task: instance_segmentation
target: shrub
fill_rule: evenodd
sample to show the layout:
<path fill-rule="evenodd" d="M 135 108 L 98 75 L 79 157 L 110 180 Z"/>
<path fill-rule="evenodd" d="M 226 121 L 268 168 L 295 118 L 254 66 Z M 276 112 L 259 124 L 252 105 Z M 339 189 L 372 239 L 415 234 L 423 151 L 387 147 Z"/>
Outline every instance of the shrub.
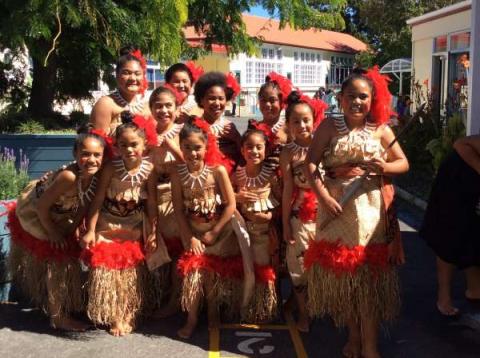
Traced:
<path fill-rule="evenodd" d="M 18 161 L 13 149 L 3 148 L 0 154 L 0 200 L 16 198 L 29 182 L 29 177 L 27 172 L 28 168 L 28 158 L 20 151 Z M 18 164 L 18 168 L 17 170 L 16 164 Z"/>

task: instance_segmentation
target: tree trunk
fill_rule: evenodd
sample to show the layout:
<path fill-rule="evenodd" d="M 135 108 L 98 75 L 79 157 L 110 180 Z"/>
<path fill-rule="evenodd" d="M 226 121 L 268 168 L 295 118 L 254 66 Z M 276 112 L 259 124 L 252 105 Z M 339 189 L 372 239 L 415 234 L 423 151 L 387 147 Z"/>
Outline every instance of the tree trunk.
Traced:
<path fill-rule="evenodd" d="M 51 116 L 53 112 L 53 102 L 55 93 L 57 68 L 56 57 L 53 53 L 53 56 L 50 56 L 46 67 L 43 66 L 43 59 L 40 60 L 36 58 L 32 57 L 33 66 L 32 87 L 28 107 L 28 111 L 32 116 L 34 118 L 42 119 Z"/>

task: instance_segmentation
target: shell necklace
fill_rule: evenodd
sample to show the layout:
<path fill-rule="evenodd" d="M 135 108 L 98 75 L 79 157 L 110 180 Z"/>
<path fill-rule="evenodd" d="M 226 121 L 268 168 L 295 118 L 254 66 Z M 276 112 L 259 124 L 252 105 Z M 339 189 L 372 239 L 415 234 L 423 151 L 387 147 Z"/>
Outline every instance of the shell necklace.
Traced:
<path fill-rule="evenodd" d="M 217 123 L 210 125 L 210 129 L 213 134 L 217 137 L 222 136 L 226 125 L 227 124 L 223 116 L 222 116 Z"/>
<path fill-rule="evenodd" d="M 273 125 L 271 131 L 273 132 L 271 133 L 277 134 L 280 129 L 284 126 L 286 120 L 285 117 L 280 117 L 277 122 Z"/>
<path fill-rule="evenodd" d="M 89 185 L 85 191 L 83 191 L 82 186 L 81 180 L 80 177 L 77 183 L 78 195 L 80 202 L 82 206 L 85 206 L 86 202 L 86 201 L 91 202 L 95 194 L 95 192 L 97 184 L 97 178 L 95 175 L 91 180 Z"/>
<path fill-rule="evenodd" d="M 309 146 L 301 146 L 296 143 L 293 140 L 285 145 L 285 148 L 287 148 L 292 151 L 293 155 L 300 154 L 300 157 L 302 157 L 306 156 L 307 152 L 308 152 Z"/>
<path fill-rule="evenodd" d="M 118 172 L 120 176 L 120 180 L 122 181 L 130 180 L 131 184 L 133 185 L 137 183 L 140 183 L 147 178 L 150 172 L 150 169 L 147 161 L 148 157 L 143 157 L 141 163 L 139 167 L 134 174 L 130 174 L 126 168 L 124 163 L 122 159 L 113 160 L 112 163 L 114 165 L 116 172 Z"/>
<path fill-rule="evenodd" d="M 259 174 L 254 177 L 249 177 L 246 171 L 246 167 L 238 167 L 236 171 L 236 175 L 239 182 L 244 182 L 244 187 L 251 188 L 257 188 L 265 186 L 269 180 L 273 172 L 273 167 L 263 164 Z"/>
<path fill-rule="evenodd" d="M 174 138 L 179 134 L 182 129 L 184 125 L 182 124 L 177 124 L 175 123 L 172 128 L 169 129 L 169 130 L 162 134 L 158 134 L 157 136 L 158 140 L 158 146 L 161 146 L 165 140 L 165 139 L 169 139 L 170 140 Z"/>
<path fill-rule="evenodd" d="M 185 186 L 189 186 L 192 190 L 196 183 L 202 189 L 204 185 L 208 176 L 211 172 L 211 170 L 208 166 L 204 164 L 202 171 L 198 175 L 194 175 L 190 173 L 186 164 L 179 164 L 178 167 L 178 171 L 181 177 L 182 182 Z"/>
<path fill-rule="evenodd" d="M 125 108 L 134 114 L 139 114 L 143 113 L 144 106 L 143 102 L 139 96 L 135 94 L 135 99 L 133 103 L 128 103 L 128 102 L 121 94 L 118 90 L 118 89 L 111 93 L 111 96 L 114 100 L 120 107 Z"/>

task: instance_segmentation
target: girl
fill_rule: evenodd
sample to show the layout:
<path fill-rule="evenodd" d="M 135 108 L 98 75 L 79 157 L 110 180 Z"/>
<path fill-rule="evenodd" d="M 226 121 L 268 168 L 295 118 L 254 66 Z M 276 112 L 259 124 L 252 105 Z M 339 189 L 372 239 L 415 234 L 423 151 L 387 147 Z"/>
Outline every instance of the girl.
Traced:
<path fill-rule="evenodd" d="M 275 171 L 265 162 L 266 140 L 264 133 L 258 130 L 248 130 L 242 137 L 241 151 L 247 166 L 238 167 L 232 179 L 236 192 L 235 198 L 240 212 L 245 220 L 247 230 L 251 240 L 250 244 L 253 252 L 253 259 L 255 266 L 256 280 L 255 291 L 251 303 L 241 317 L 248 322 L 267 321 L 271 320 L 275 317 L 277 300 L 275 282 L 275 272 L 272 266 L 271 258 L 270 235 L 273 213 L 280 203 L 276 199 L 280 197 L 280 190 Z"/>
<path fill-rule="evenodd" d="M 287 266 L 293 285 L 293 289 L 297 303 L 299 315 L 297 327 L 302 332 L 308 332 L 309 328 L 308 312 L 306 306 L 306 295 L 307 283 L 304 271 L 303 256 L 308 247 L 308 242 L 314 237 L 317 200 L 304 176 L 304 164 L 307 152 L 312 140 L 314 125 L 314 109 L 305 101 L 301 99 L 298 92 L 293 91 L 287 99 L 288 106 L 286 110 L 286 121 L 292 141 L 283 147 L 280 157 L 280 165 L 283 181 L 282 210 L 283 236 L 287 244 L 286 255 Z"/>
<path fill-rule="evenodd" d="M 285 124 L 285 117 L 281 117 L 281 111 L 285 106 L 287 98 L 293 88 L 292 83 L 286 78 L 272 71 L 266 78 L 266 82 L 261 86 L 258 94 L 259 106 L 263 119 L 260 123 L 252 119 L 249 122 L 248 128 L 251 129 L 255 128 L 263 131 L 267 137 L 269 144 L 267 150 L 268 161 L 278 165 L 279 161 L 279 157 L 282 146 L 286 144 L 289 140 Z"/>
<path fill-rule="evenodd" d="M 145 304 L 146 274 L 142 241 L 143 235 L 143 214 L 147 180 L 153 166 L 143 155 L 145 147 L 145 132 L 132 122 L 123 124 L 116 129 L 115 136 L 117 149 L 121 157 L 108 163 L 102 173 L 94 200 L 89 211 L 87 221 L 87 232 L 82 239 L 83 248 L 82 259 L 90 268 L 88 282 L 88 297 L 87 314 L 94 323 L 110 326 L 110 333 L 115 336 L 121 336 L 131 332 Z"/>
<path fill-rule="evenodd" d="M 11 233 L 12 243 L 10 266 L 14 278 L 25 293 L 37 305 L 45 310 L 49 316 L 51 326 L 58 329 L 77 331 L 85 330 L 87 325 L 70 317 L 71 312 L 84 309 L 80 264 L 78 260 L 80 252 L 77 235 L 79 227 L 85 213 L 85 209 L 93 198 L 97 181 L 96 174 L 101 169 L 105 141 L 95 134 L 79 134 L 75 140 L 73 152 L 76 161 L 65 168 L 50 174 L 43 182 L 31 181 L 9 212 L 8 224 Z"/>
<path fill-rule="evenodd" d="M 394 138 L 393 132 L 385 124 L 390 118 L 390 95 L 386 81 L 376 67 L 368 72 L 357 70 L 341 84 L 340 102 L 345 116 L 324 120 L 316 132 L 306 158 L 306 176 L 319 201 L 315 241 L 311 242 L 305 254 L 305 266 L 308 278 L 308 305 L 312 316 L 331 315 L 337 325 L 347 324 L 349 331 L 349 339 L 342 353 L 349 357 L 379 357 L 377 346 L 377 334 L 380 321 L 393 319 L 399 309 L 399 297 L 396 271 L 392 263 L 401 263 L 403 259 L 399 243 L 398 221 L 392 215 L 393 188 L 388 178 L 408 171 L 408 162 L 398 143 L 388 147 Z M 339 202 L 350 184 L 365 172 L 369 175 L 350 201 L 341 206 Z M 321 162 L 326 173 L 319 177 L 318 167 Z M 394 245 L 387 246 L 393 235 Z M 326 220 L 332 220 L 327 226 Z"/>
<path fill-rule="evenodd" d="M 163 287 L 170 290 L 170 297 L 166 307 L 158 311 L 154 316 L 165 317 L 177 312 L 179 308 L 180 280 L 175 269 L 178 258 L 183 251 L 183 247 L 178 227 L 173 210 L 170 176 L 172 171 L 179 162 L 183 162 L 183 157 L 179 147 L 179 134 L 184 125 L 175 123 L 177 116 L 177 98 L 173 88 L 161 87 L 155 88 L 150 97 L 150 109 L 157 123 L 157 146 L 150 150 L 150 154 L 154 168 L 149 178 L 148 185 L 148 201 L 149 215 L 151 227 L 156 228 L 156 240 L 147 242 L 147 248 L 155 253 L 146 259 L 151 270 L 163 263 L 157 256 L 156 251 L 165 243 L 168 250 L 168 255 L 173 259 L 173 263 L 167 266 L 165 273 L 170 275 L 170 287 Z"/>
<path fill-rule="evenodd" d="M 130 47 L 125 47 L 120 50 L 120 56 L 117 61 L 116 66 L 116 72 L 117 90 L 106 96 L 101 97 L 94 106 L 91 113 L 90 121 L 93 127 L 108 136 L 113 137 L 115 128 L 122 123 L 120 116 L 123 111 L 128 111 L 133 114 L 148 115 L 148 109 L 144 107 L 143 98 L 143 94 L 147 87 L 146 74 L 146 62 L 140 51 Z"/>
<path fill-rule="evenodd" d="M 165 79 L 166 83 L 174 87 L 179 92 L 180 96 L 178 105 L 179 107 L 179 113 L 177 117 L 177 123 L 183 123 L 191 116 L 202 116 L 202 110 L 198 107 L 192 94 L 192 89 L 195 83 L 203 73 L 203 69 L 201 66 L 197 66 L 191 61 L 184 63 L 177 63 L 169 67 L 165 73 Z"/>
<path fill-rule="evenodd" d="M 478 238 L 480 234 L 480 185 L 480 135 L 460 139 L 455 142 L 454 147 L 455 151 L 443 162 L 433 185 L 428 206 L 420 234 L 437 255 L 438 296 L 437 301 L 437 307 L 441 314 L 448 316 L 456 315 L 460 312 L 453 304 L 451 294 L 451 282 L 455 267 L 465 270 L 467 282 L 466 299 L 480 300 L 480 246 Z"/>
<path fill-rule="evenodd" d="M 178 222 L 181 238 L 186 251 L 179 260 L 178 268 L 184 278 L 183 283 L 181 304 L 183 309 L 189 313 L 185 326 L 178 331 L 178 336 L 189 339 L 197 323 L 200 302 L 205 297 L 207 302 L 209 325 L 213 326 L 218 323 L 218 306 L 223 302 L 231 310 L 240 296 L 241 277 L 243 272 L 242 260 L 239 254 L 239 248 L 230 221 L 235 208 L 235 196 L 226 169 L 220 165 L 216 165 L 219 155 L 215 139 L 211 134 L 207 134 L 208 127 L 198 128 L 205 123 L 198 119 L 192 124 L 186 124 L 180 133 L 180 145 L 186 164 L 179 164 L 176 171 L 172 172 L 172 195 L 175 214 Z"/>
<path fill-rule="evenodd" d="M 231 162 L 227 170 L 230 170 L 233 165 L 240 162 L 241 158 L 240 150 L 240 145 L 241 137 L 234 123 L 224 118 L 224 112 L 227 101 L 231 100 L 235 92 L 229 89 L 235 86 L 232 84 L 228 85 L 226 76 L 219 72 L 210 72 L 201 76 L 197 82 L 194 91 L 195 99 L 198 104 L 203 110 L 203 119 L 209 126 L 209 131 L 214 135 L 217 140 L 220 150 Z M 231 82 L 235 82 L 232 78 Z"/>

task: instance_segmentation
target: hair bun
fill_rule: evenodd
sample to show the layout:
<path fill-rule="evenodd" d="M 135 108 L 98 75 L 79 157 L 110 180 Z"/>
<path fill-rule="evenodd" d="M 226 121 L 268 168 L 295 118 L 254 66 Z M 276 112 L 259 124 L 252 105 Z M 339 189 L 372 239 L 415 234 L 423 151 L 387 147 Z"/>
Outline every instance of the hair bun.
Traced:
<path fill-rule="evenodd" d="M 301 102 L 301 93 L 295 90 L 288 95 L 287 100 L 287 105 L 289 106 L 293 104 L 295 104 Z"/>
<path fill-rule="evenodd" d="M 126 110 L 127 111 L 122 111 L 120 115 L 122 124 L 133 123 L 133 119 L 134 117 L 132 113 L 130 111 Z"/>
<path fill-rule="evenodd" d="M 137 47 L 136 47 L 132 45 L 127 45 L 123 47 L 119 50 L 119 56 L 124 56 L 129 54 L 137 50 Z"/>

